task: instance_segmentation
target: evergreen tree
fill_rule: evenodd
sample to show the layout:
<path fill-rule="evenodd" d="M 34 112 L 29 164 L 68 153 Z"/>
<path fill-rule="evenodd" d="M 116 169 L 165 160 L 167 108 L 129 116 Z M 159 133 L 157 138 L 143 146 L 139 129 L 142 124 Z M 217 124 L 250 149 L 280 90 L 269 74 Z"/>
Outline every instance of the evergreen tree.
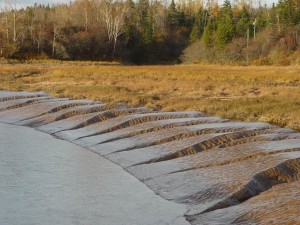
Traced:
<path fill-rule="evenodd" d="M 150 9 L 149 8 L 147 15 L 145 19 L 145 25 L 142 37 L 143 41 L 143 43 L 147 46 L 151 45 L 153 33 L 153 24 L 154 22 L 152 13 Z"/>
<path fill-rule="evenodd" d="M 177 15 L 177 26 L 180 27 L 188 27 L 190 24 L 190 20 L 188 20 L 184 11 L 182 10 L 178 12 Z"/>
<path fill-rule="evenodd" d="M 248 28 L 249 30 L 250 20 L 250 16 L 248 12 L 248 11 L 245 6 L 242 9 L 241 17 L 240 18 L 237 23 L 236 28 L 236 33 L 237 35 L 242 37 L 246 35 L 247 33 Z"/>
<path fill-rule="evenodd" d="M 189 40 L 191 44 L 192 43 L 198 40 L 204 33 L 205 28 L 207 24 L 207 20 L 209 19 L 209 14 L 207 9 L 203 9 L 201 6 L 198 12 L 195 16 L 194 21 L 192 24 L 191 32 L 189 36 Z"/>
<path fill-rule="evenodd" d="M 136 43 L 138 39 L 137 34 L 136 27 L 135 27 L 137 19 L 135 5 L 133 1 L 131 0 L 127 0 L 127 4 L 129 7 L 128 13 L 125 19 L 125 28 L 126 26 L 125 33 L 125 44 L 129 47 L 133 47 Z"/>
<path fill-rule="evenodd" d="M 207 25 L 209 17 L 209 13 L 208 9 L 205 9 L 201 7 L 199 10 L 199 11 L 197 15 L 197 16 L 199 19 L 200 34 L 201 33 L 203 33 L 206 25 Z"/>
<path fill-rule="evenodd" d="M 203 40 L 206 47 L 213 47 L 214 42 L 214 38 L 215 28 L 214 23 L 211 21 L 210 20 L 204 30 L 203 36 Z"/>
<path fill-rule="evenodd" d="M 216 47 L 220 49 L 222 48 L 233 39 L 235 32 L 235 28 L 233 18 L 233 14 L 230 2 L 228 1 L 230 0 L 226 0 L 223 5 L 221 9 L 220 15 L 218 19 L 216 34 Z"/>
<path fill-rule="evenodd" d="M 136 5 L 138 23 L 140 32 L 143 32 L 144 28 L 146 24 L 146 19 L 149 9 L 149 0 L 138 0 L 137 4 Z"/>
<path fill-rule="evenodd" d="M 258 11 L 256 17 L 256 30 L 257 32 L 260 31 L 266 27 L 268 22 L 268 14 L 266 10 L 266 8 L 260 7 L 259 6 Z"/>
<path fill-rule="evenodd" d="M 172 0 L 169 6 L 168 10 L 167 21 L 170 27 L 176 27 L 178 24 L 178 13 L 176 9 L 176 6 L 174 0 Z"/>
<path fill-rule="evenodd" d="M 277 7 L 279 9 L 280 23 L 285 26 L 291 26 L 296 24 L 297 22 L 297 15 L 296 6 L 293 0 L 280 0 Z"/>
<path fill-rule="evenodd" d="M 192 43 L 198 40 L 200 35 L 200 32 L 199 23 L 196 22 L 198 21 L 195 21 L 192 28 L 189 38 L 189 41 Z"/>
<path fill-rule="evenodd" d="M 268 25 L 272 28 L 270 29 L 274 32 L 278 29 L 277 25 L 276 10 L 275 4 L 273 2 L 272 7 L 269 14 Z"/>

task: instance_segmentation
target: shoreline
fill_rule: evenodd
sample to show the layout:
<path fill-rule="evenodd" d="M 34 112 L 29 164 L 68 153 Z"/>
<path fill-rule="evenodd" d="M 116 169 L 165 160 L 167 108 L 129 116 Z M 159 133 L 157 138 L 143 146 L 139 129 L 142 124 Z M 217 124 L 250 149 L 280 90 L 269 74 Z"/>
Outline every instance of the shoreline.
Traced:
<path fill-rule="evenodd" d="M 299 108 L 298 100 L 300 95 L 299 67 L 276 67 L 272 66 L 266 67 L 242 67 L 214 65 L 143 66 L 133 66 L 109 64 L 102 65 L 89 62 L 74 63 L 65 61 L 60 63 L 51 62 L 47 64 L 34 63 L 23 65 L 3 65 L 0 80 L 0 89 L 5 90 L 48 91 L 51 95 L 59 98 L 88 99 L 107 103 L 112 107 L 122 101 L 132 107 L 144 106 L 158 110 L 166 111 L 194 110 L 228 119 L 257 122 L 265 122 L 300 131 Z"/>
<path fill-rule="evenodd" d="M 53 98 L 31 102 L 24 98 L 15 99 L 21 93 L 5 92 L 0 92 L 0 99 L 7 101 L 0 101 L 0 108 L 9 105 L 9 109 L 0 111 L 0 121 L 5 120 L 20 125 L 29 126 L 58 138 L 71 142 L 96 153 L 121 167 L 144 184 L 158 195 L 172 202 L 186 204 L 188 211 L 185 216 L 191 224 L 206 224 L 219 219 L 214 219 L 215 214 L 221 214 L 219 224 L 227 220 L 229 225 L 239 216 L 253 211 L 253 207 L 266 196 L 274 196 L 285 192 L 272 193 L 284 184 L 291 193 L 298 193 L 294 186 L 300 185 L 298 177 L 300 173 L 300 134 L 290 129 L 282 128 L 265 123 L 234 121 L 209 116 L 199 112 L 163 112 L 155 111 L 145 108 L 132 108 L 122 105 L 115 108 L 106 108 L 106 104 L 84 100 L 57 99 Z M 256 224 L 263 224 L 263 219 L 257 211 L 250 219 L 262 220 Z M 286 211 L 289 221 L 295 221 L 295 216 L 292 212 Z M 270 206 L 274 208 L 286 203 L 280 198 L 284 202 L 278 203 L 269 202 Z M 12 96 L 10 101 L 5 95 Z M 264 216 L 268 219 L 267 211 Z M 274 211 L 274 218 L 278 214 Z M 295 203 L 292 207 L 298 207 Z"/>

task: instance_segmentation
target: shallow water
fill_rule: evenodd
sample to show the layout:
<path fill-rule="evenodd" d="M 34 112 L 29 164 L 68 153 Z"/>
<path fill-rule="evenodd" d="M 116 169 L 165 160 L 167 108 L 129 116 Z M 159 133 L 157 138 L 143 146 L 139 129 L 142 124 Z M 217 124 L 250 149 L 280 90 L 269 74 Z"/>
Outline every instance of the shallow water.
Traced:
<path fill-rule="evenodd" d="M 156 195 L 143 184 L 116 165 L 94 153 L 64 141 L 56 139 L 47 134 L 42 133 L 29 128 L 10 125 L 0 124 L 0 224 L 18 225 L 51 224 L 118 225 L 160 225 L 165 224 L 180 225 L 189 224 L 182 216 L 186 210 L 185 206 L 167 201 Z"/>

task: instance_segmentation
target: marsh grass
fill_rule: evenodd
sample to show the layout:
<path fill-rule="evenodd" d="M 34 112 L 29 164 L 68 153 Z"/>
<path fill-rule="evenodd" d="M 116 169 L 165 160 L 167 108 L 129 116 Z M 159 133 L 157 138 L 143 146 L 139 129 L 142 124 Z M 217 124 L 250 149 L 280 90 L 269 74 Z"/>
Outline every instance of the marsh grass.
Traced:
<path fill-rule="evenodd" d="M 117 63 L 95 62 L 82 62 L 38 61 L 19 64 L 10 64 L 4 63 L 0 65 L 0 89 L 36 91 L 44 90 L 57 97 L 69 97 L 77 99 L 85 98 L 113 104 L 123 101 L 131 106 L 144 106 L 166 111 L 195 110 L 222 117 L 248 121 L 263 121 L 300 130 L 300 66 L 286 67 L 257 67 L 253 66 L 243 67 L 213 65 L 187 65 L 165 66 L 125 66 Z"/>

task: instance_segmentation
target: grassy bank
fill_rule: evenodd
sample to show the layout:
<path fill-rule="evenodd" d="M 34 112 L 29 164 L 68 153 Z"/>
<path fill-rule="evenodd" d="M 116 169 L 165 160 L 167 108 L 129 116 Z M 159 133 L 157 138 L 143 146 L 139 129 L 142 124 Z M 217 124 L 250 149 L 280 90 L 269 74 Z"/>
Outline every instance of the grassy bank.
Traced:
<path fill-rule="evenodd" d="M 198 65 L 158 66 L 126 66 L 115 64 L 84 62 L 80 63 L 58 62 L 44 62 L 20 64 L 10 64 L 4 63 L 0 64 L 0 89 L 22 91 L 20 90 L 35 91 L 44 90 L 57 97 L 87 98 L 113 104 L 117 102 L 125 102 L 132 106 L 146 106 L 165 111 L 186 110 L 198 110 L 213 115 L 239 120 L 268 122 L 300 130 L 300 67 L 245 67 Z"/>

